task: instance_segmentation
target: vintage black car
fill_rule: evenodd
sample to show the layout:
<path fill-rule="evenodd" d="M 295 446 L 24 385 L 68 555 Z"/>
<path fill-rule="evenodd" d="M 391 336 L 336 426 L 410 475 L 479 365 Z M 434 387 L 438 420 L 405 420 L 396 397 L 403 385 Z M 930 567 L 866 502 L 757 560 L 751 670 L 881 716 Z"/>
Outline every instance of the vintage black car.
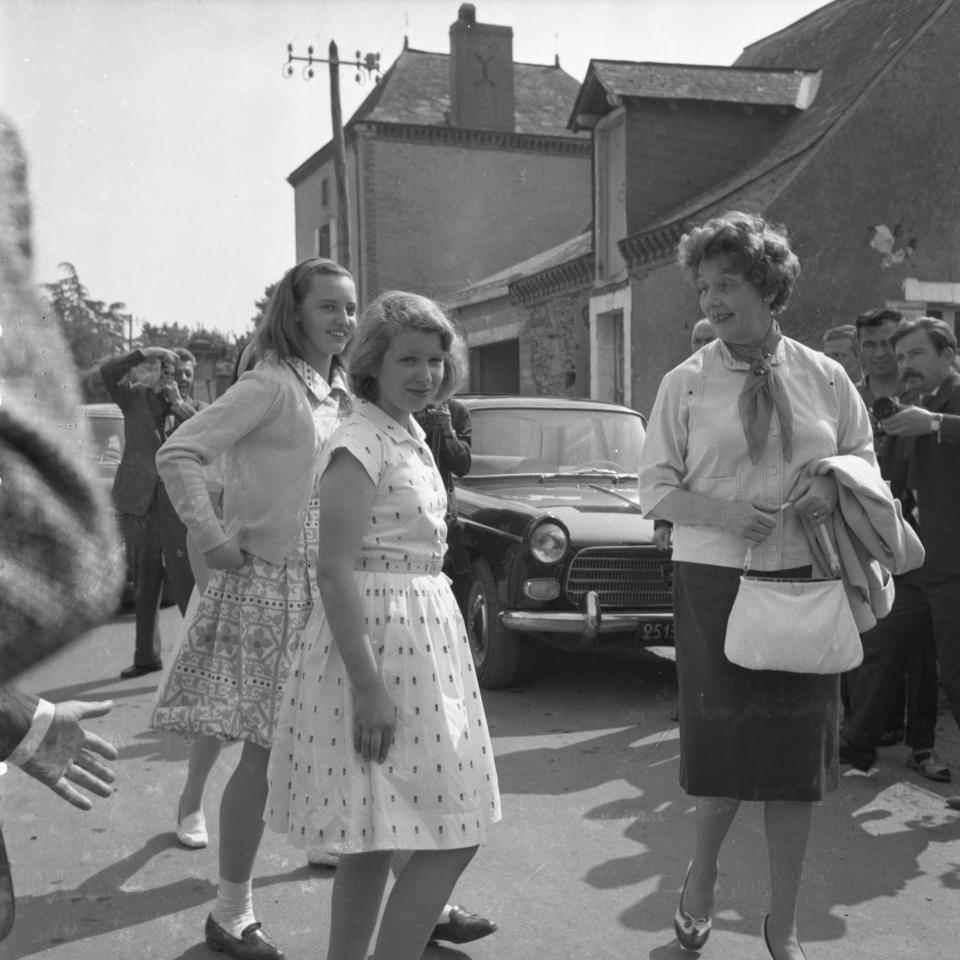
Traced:
<path fill-rule="evenodd" d="M 456 507 L 465 556 L 455 580 L 481 685 L 489 690 L 514 684 L 526 671 L 538 644 L 546 643 L 588 650 L 606 644 L 648 646 L 672 644 L 671 565 L 668 555 L 654 547 L 652 521 L 643 518 L 636 503 L 636 468 L 645 433 L 643 416 L 629 408 L 604 402 L 547 397 L 461 396 L 471 413 L 473 462 L 469 475 L 456 481 Z"/>

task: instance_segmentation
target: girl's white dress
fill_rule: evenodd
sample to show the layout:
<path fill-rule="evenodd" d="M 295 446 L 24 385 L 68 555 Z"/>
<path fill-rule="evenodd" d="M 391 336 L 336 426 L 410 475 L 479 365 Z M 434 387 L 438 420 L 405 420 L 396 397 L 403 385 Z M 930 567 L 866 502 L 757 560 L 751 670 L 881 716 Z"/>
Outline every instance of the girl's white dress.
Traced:
<path fill-rule="evenodd" d="M 356 400 L 353 413 L 344 420 L 321 453 L 317 474 L 322 474 L 336 450 L 345 448 L 360 462 L 377 488 L 376 498 L 357 565 L 356 581 L 365 606 L 366 629 L 382 673 L 400 716 L 395 741 L 384 764 L 365 762 L 352 746 L 353 702 L 349 679 L 320 604 L 316 605 L 286 686 L 269 767 L 266 818 L 271 829 L 287 834 L 294 846 L 348 853 L 393 849 L 450 849 L 484 843 L 488 825 L 502 816 L 496 771 L 485 715 L 463 622 L 447 577 L 441 573 L 445 542 L 445 491 L 421 429 L 414 423 L 415 436 L 371 403 Z"/>

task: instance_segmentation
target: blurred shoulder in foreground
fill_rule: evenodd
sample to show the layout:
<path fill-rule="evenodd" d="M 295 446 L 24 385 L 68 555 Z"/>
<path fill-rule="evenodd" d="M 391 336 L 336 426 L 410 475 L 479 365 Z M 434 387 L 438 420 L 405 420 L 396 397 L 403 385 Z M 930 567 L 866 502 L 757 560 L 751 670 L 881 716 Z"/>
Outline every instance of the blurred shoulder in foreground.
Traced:
<path fill-rule="evenodd" d="M 0 684 L 5 682 L 106 618 L 115 610 L 124 572 L 108 491 L 97 482 L 92 461 L 86 454 L 90 440 L 85 420 L 80 414 L 79 388 L 72 359 L 54 319 L 43 314 L 33 285 L 29 203 L 26 163 L 19 137 L 11 123 L 0 114 Z"/>

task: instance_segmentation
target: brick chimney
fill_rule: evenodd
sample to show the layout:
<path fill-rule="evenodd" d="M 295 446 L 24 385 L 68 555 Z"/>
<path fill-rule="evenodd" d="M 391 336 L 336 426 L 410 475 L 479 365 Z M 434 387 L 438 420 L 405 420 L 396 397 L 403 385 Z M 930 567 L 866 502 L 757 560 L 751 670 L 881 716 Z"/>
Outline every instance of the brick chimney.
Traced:
<path fill-rule="evenodd" d="M 451 102 L 450 121 L 452 125 L 465 128 L 513 131 L 515 105 L 513 51 L 513 32 L 511 27 L 477 23 L 475 4 L 463 3 L 459 8 L 457 21 L 450 26 L 450 86 Z"/>

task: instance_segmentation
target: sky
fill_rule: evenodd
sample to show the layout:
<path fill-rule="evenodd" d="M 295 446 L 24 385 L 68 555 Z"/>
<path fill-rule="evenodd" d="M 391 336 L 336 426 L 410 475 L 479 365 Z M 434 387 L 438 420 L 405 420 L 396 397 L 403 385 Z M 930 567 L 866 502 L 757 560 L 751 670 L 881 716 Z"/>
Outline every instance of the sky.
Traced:
<path fill-rule="evenodd" d="M 238 334 L 248 330 L 255 300 L 295 262 L 293 192 L 285 177 L 331 138 L 328 69 L 322 65 L 313 79 L 282 76 L 289 42 L 301 56 L 311 43 L 324 57 L 331 37 L 338 42 L 341 58 L 379 51 L 384 72 L 401 52 L 405 34 L 412 48 L 448 53 L 450 24 L 457 18 L 458 0 L 0 0 L 0 108 L 16 125 L 27 149 L 33 203 L 36 283 L 56 281 L 61 261 L 71 262 L 94 299 L 125 302 L 136 324 L 173 322 Z M 559 64 L 580 82 L 591 58 L 729 65 L 747 45 L 824 5 L 818 0 L 476 0 L 478 21 L 513 26 L 515 60 Z M 352 70 L 340 70 L 344 122 L 370 91 L 370 82 L 356 84 Z"/>

